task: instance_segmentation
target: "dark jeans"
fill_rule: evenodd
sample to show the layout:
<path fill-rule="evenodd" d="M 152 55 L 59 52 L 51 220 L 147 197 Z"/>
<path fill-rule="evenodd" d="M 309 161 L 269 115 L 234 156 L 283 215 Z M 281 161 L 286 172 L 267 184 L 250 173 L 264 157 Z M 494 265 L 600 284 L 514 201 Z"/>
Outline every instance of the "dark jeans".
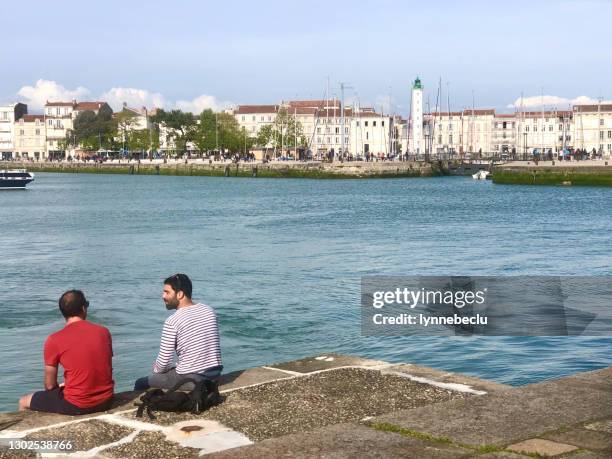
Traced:
<path fill-rule="evenodd" d="M 215 380 L 220 376 L 223 366 L 219 366 L 210 368 L 201 373 L 177 374 L 174 367 L 171 369 L 164 373 L 154 373 L 146 377 L 138 378 L 135 383 L 134 388 L 135 391 L 142 391 L 151 388 L 169 389 L 175 386 L 181 379 L 192 378 L 195 380 L 199 380 L 208 379 Z M 192 390 L 194 387 L 193 383 L 185 383 L 178 389 L 183 390 Z"/>
<path fill-rule="evenodd" d="M 112 397 L 105 401 L 95 406 L 87 408 L 81 408 L 71 403 L 64 399 L 63 391 L 63 387 L 58 387 L 48 390 L 35 392 L 32 397 L 30 404 L 30 410 L 63 414 L 68 415 L 78 415 L 89 414 L 110 409 L 112 402 Z"/>

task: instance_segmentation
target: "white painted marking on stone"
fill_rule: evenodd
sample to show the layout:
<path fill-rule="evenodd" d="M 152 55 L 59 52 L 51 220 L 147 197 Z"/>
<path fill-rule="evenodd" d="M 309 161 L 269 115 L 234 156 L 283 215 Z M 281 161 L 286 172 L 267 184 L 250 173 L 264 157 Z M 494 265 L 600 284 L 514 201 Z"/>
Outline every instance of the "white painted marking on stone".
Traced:
<path fill-rule="evenodd" d="M 283 372 L 291 375 L 298 376 L 302 376 L 306 374 L 289 370 L 272 367 L 264 366 L 260 367 L 269 370 L 271 370 Z"/>
<path fill-rule="evenodd" d="M 174 423 L 166 433 L 166 439 L 179 444 L 184 447 L 196 448 L 201 450 L 200 455 L 224 450 L 252 444 L 253 442 L 243 434 L 233 430 L 217 421 L 211 420 L 191 420 Z M 201 427 L 201 430 L 186 432 L 180 429 L 187 426 L 196 426 Z"/>
<path fill-rule="evenodd" d="M 329 362 L 330 362 L 334 361 L 334 357 L 328 357 L 324 359 L 324 361 Z"/>
<path fill-rule="evenodd" d="M 327 356 L 324 355 L 322 356 L 315 357 L 315 360 L 323 360 L 327 359 Z"/>
<path fill-rule="evenodd" d="M 151 431 L 165 431 L 167 428 L 163 426 L 135 419 L 131 419 L 127 418 L 114 414 L 106 414 L 99 417 L 98 419 L 111 423 L 120 425 L 131 428 L 136 430 Z"/>
<path fill-rule="evenodd" d="M 12 430 L 6 430 L 0 431 L 0 438 L 21 438 L 26 436 L 31 433 L 37 432 L 43 430 L 59 427 L 72 424 L 94 420 L 99 419 L 105 416 L 107 416 L 110 414 L 102 414 L 94 416 L 56 423 L 20 431 Z M 136 410 L 136 408 L 132 409 L 111 413 L 117 415 L 132 412 Z"/>
<path fill-rule="evenodd" d="M 201 438 L 206 443 L 203 445 L 199 445 L 201 449 L 199 455 L 202 456 L 211 453 L 252 444 L 254 443 L 241 433 L 234 431 L 226 431 L 213 434 L 211 434 Z"/>
<path fill-rule="evenodd" d="M 427 378 L 412 375 L 396 371 L 388 371 L 382 371 L 383 374 L 392 374 L 398 376 L 407 378 L 416 382 L 427 384 L 445 389 L 463 393 L 470 393 L 476 395 L 484 395 L 488 392 L 474 389 L 470 386 L 465 384 L 455 383 L 446 383 L 437 381 Z"/>

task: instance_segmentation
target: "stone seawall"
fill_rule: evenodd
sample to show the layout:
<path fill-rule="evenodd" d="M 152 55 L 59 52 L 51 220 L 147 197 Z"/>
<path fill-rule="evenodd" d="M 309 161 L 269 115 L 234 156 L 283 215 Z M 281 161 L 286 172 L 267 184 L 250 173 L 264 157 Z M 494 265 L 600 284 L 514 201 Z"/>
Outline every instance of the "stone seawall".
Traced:
<path fill-rule="evenodd" d="M 600 161 L 569 162 L 549 161 L 541 161 L 536 164 L 532 161 L 524 163 L 510 163 L 493 168 L 492 177 L 494 183 L 503 184 L 555 185 L 572 186 L 612 186 L 612 162 Z"/>
<path fill-rule="evenodd" d="M 210 163 L 195 160 L 187 162 L 152 163 L 148 161 L 123 163 L 104 163 L 100 164 L 75 162 L 0 162 L 0 169 L 23 168 L 33 172 L 81 173 L 159 175 L 209 176 L 228 177 L 275 178 L 312 178 L 317 179 L 423 177 L 445 175 L 443 168 L 438 163 L 416 162 L 379 162 L 375 163 L 365 162 L 328 163 L 314 162 L 299 163 L 295 162 L 249 163 Z"/>
<path fill-rule="evenodd" d="M 116 393 L 113 407 L 107 412 L 74 417 L 35 412 L 0 413 L 0 458 L 37 457 L 33 450 L 16 451 L 10 447 L 52 441 L 70 445 L 69 453 L 60 457 L 143 458 L 196 458 L 205 455 L 216 458 L 336 457 L 469 458 L 529 458 L 561 455 L 568 458 L 612 458 L 612 367 L 519 387 L 512 387 L 468 376 L 410 364 L 392 363 L 336 354 L 327 354 L 224 374 L 219 382 L 223 403 L 199 414 L 155 412 L 156 418 L 136 417 L 133 402 L 138 400 L 139 392 Z"/>

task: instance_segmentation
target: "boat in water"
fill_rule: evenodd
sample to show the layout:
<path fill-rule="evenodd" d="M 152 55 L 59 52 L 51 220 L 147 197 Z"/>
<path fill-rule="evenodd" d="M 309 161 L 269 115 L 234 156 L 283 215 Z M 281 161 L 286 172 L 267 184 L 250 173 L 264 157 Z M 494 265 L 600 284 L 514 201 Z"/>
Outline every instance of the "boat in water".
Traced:
<path fill-rule="evenodd" d="M 485 180 L 490 178 L 490 172 L 485 170 L 479 170 L 478 172 L 472 175 L 473 179 L 478 180 Z"/>
<path fill-rule="evenodd" d="M 34 174 L 28 172 L 24 169 L 13 169 L 11 170 L 0 170 L 0 189 L 25 189 L 26 185 L 34 180 Z"/>

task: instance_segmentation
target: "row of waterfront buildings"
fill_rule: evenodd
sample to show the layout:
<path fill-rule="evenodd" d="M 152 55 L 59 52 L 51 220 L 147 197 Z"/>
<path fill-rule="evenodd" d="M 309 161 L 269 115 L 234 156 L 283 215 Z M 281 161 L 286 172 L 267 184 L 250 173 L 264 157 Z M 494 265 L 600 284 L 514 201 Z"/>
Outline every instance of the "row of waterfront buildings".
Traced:
<path fill-rule="evenodd" d="M 310 150 L 314 157 L 321 157 L 333 150 L 337 154 L 342 151 L 354 157 L 408 154 L 436 157 L 460 156 L 474 153 L 525 156 L 537 153 L 558 152 L 564 149 L 578 149 L 597 152 L 607 157 L 612 153 L 612 104 L 576 105 L 567 110 L 516 111 L 512 113 L 498 113 L 493 109 L 472 108 L 459 111 L 423 111 L 423 87 L 418 77 L 412 85 L 410 115 L 405 118 L 397 115 L 380 113 L 372 108 L 354 105 L 342 107 L 340 100 L 296 100 L 267 105 L 239 105 L 229 111 L 249 136 L 256 137 L 263 126 L 274 123 L 279 113 L 286 112 L 300 123 L 306 142 L 304 148 Z M 66 152 L 63 141 L 73 128 L 75 118 L 83 111 L 99 112 L 103 110 L 112 114 L 112 108 L 104 101 L 82 102 L 47 101 L 42 114 L 28 114 L 26 104 L 16 103 L 0 106 L 0 159 L 54 159 L 78 156 L 81 152 L 77 148 Z M 154 128 L 150 118 L 156 109 L 131 108 L 124 105 L 123 110 L 129 110 L 134 119 L 129 128 L 136 130 Z M 174 153 L 175 147 L 170 130 L 159 125 L 159 148 L 162 153 Z M 291 151 L 281 139 L 280 146 L 273 153 L 284 154 Z M 259 151 L 270 153 L 268 146 L 260 146 Z M 195 150 L 195 145 L 187 144 L 188 150 Z"/>

